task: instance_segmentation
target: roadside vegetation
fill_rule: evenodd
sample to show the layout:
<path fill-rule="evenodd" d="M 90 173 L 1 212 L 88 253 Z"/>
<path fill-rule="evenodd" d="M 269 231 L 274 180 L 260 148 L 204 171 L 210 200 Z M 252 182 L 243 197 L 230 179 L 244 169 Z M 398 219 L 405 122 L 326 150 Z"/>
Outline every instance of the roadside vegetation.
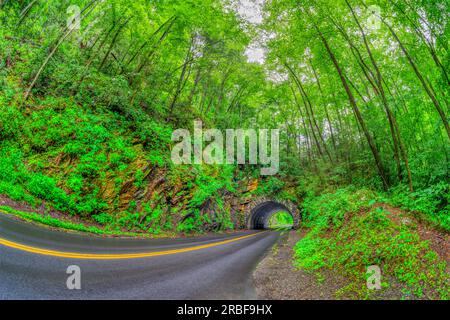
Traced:
<path fill-rule="evenodd" d="M 273 229 L 287 229 L 292 228 L 292 227 L 294 223 L 292 215 L 288 213 L 284 212 L 277 212 L 272 215 L 269 220 L 269 227 Z"/>
<path fill-rule="evenodd" d="M 450 136 L 449 115 L 450 79 L 448 1 L 365 0 L 317 1 L 272 0 L 254 8 L 261 18 L 254 22 L 236 0 L 161 1 L 95 0 L 47 1 L 0 1 L 0 199 L 16 202 L 14 209 L 2 206 L 1 211 L 52 226 L 100 234 L 161 236 L 225 231 L 246 228 L 246 218 L 240 207 L 258 196 L 297 203 L 302 213 L 305 236 L 295 247 L 295 266 L 316 274 L 319 281 L 334 271 L 352 280 L 336 294 L 343 296 L 374 298 L 364 287 L 366 267 L 374 265 L 382 266 L 384 291 L 400 285 L 405 298 L 448 298 L 448 262 L 419 231 L 425 226 L 446 236 L 450 230 Z M 280 172 L 274 176 L 260 176 L 260 165 L 174 165 L 170 159 L 172 131 L 181 128 L 192 130 L 194 120 L 202 120 L 205 128 L 280 129 Z M 290 216 L 277 215 L 271 225 L 287 225 Z M 32 210 L 21 210 L 20 206 L 31 206 Z"/>
<path fill-rule="evenodd" d="M 157 235 L 172 233 L 193 233 L 234 229 L 243 226 L 243 218 L 233 213 L 225 198 L 237 198 L 246 187 L 245 183 L 237 184 L 252 175 L 254 171 L 240 172 L 236 166 L 174 166 L 170 160 L 171 134 L 177 128 L 192 129 L 194 119 L 202 119 L 206 126 L 224 128 L 246 126 L 258 101 L 260 83 L 265 83 L 262 66 L 247 62 L 244 53 L 250 38 L 233 12 L 214 1 L 161 3 L 119 1 L 81 1 L 3 1 L 0 5 L 0 182 L 0 193 L 15 201 L 28 203 L 36 208 L 45 206 L 47 211 L 55 210 L 96 224 L 107 232 L 136 232 Z M 198 16 L 215 17 L 207 23 Z M 45 217 L 40 222 L 51 221 Z"/>
<path fill-rule="evenodd" d="M 344 188 L 332 193 L 327 193 L 316 197 L 310 196 L 304 200 L 304 228 L 308 229 L 305 236 L 295 247 L 295 265 L 315 274 L 319 282 L 326 276 L 337 274 L 346 275 L 349 284 L 336 291 L 336 297 L 366 298 L 375 298 L 383 293 L 367 288 L 367 267 L 375 265 L 382 269 L 382 291 L 394 290 L 401 291 L 403 298 L 449 299 L 449 276 L 445 253 L 440 257 L 430 246 L 430 242 L 421 239 L 418 229 L 418 222 L 409 215 L 401 215 L 382 205 L 384 197 L 368 190 L 357 190 L 353 188 Z"/>

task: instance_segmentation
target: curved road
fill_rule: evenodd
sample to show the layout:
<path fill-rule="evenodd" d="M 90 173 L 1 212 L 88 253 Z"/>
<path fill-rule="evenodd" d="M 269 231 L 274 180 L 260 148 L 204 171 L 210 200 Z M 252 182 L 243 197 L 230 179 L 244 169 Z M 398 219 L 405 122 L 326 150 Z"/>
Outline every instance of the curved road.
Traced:
<path fill-rule="evenodd" d="M 257 298 L 252 283 L 252 272 L 267 250 L 277 241 L 279 233 L 274 231 L 259 232 L 253 231 L 240 232 L 229 235 L 216 235 L 197 238 L 169 239 L 132 239 L 104 238 L 54 231 L 31 224 L 21 222 L 0 213 L 0 299 L 253 299 Z M 80 266 L 81 272 L 81 290 L 68 290 L 66 284 L 67 279 L 70 275 L 65 272 L 70 265 Z"/>

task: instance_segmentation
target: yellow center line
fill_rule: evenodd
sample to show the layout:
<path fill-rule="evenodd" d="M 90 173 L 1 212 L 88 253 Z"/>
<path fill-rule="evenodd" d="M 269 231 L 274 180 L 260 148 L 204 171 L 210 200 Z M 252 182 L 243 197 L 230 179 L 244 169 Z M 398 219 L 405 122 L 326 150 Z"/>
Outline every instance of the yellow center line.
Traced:
<path fill-rule="evenodd" d="M 87 253 L 65 252 L 45 249 L 24 245 L 1 238 L 0 239 L 0 245 L 31 253 L 49 256 L 73 259 L 96 260 L 110 260 L 133 259 L 176 254 L 200 250 L 219 246 L 235 242 L 256 236 L 262 233 L 257 233 L 248 235 L 203 245 L 194 246 L 186 248 L 168 250 L 143 253 L 106 254 L 93 254 Z"/>

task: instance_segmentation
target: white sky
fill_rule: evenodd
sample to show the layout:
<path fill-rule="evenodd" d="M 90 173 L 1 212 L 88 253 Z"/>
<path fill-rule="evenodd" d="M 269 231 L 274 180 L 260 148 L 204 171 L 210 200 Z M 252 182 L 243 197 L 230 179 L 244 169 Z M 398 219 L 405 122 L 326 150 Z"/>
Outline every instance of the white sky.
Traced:
<path fill-rule="evenodd" d="M 265 0 L 238 0 L 238 9 L 237 9 L 240 16 L 250 23 L 255 24 L 259 24 L 263 22 L 262 10 Z"/>
<path fill-rule="evenodd" d="M 263 16 L 262 9 L 266 0 L 236 0 L 236 9 L 239 16 L 249 23 L 255 25 L 261 24 L 263 21 Z M 258 63 L 263 64 L 265 60 L 265 50 L 263 46 L 257 43 L 259 41 L 255 41 L 246 49 L 246 54 L 249 62 L 254 62 Z"/>
<path fill-rule="evenodd" d="M 267 0 L 231 0 L 231 7 L 245 22 L 251 24 L 256 27 L 263 22 L 263 8 Z M 268 41 L 277 35 L 273 33 L 262 32 L 255 38 L 247 48 L 245 53 L 249 62 L 254 63 L 265 64 L 267 52 L 266 45 L 267 41 Z M 285 82 L 288 78 L 287 72 L 282 71 L 267 71 L 267 75 L 268 79 L 274 82 Z"/>

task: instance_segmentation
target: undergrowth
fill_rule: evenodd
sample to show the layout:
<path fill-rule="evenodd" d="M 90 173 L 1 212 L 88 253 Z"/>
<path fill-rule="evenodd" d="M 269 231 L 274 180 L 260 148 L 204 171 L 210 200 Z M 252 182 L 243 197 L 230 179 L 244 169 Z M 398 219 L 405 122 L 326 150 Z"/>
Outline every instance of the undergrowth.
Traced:
<path fill-rule="evenodd" d="M 388 291 L 390 287 L 400 284 L 403 298 L 414 298 L 449 299 L 449 277 L 446 271 L 446 263 L 429 246 L 429 242 L 421 240 L 414 225 L 399 225 L 388 217 L 392 214 L 374 205 L 381 198 L 370 190 L 356 190 L 352 188 L 346 188 L 318 196 L 310 195 L 305 199 L 303 216 L 305 227 L 310 229 L 308 233 L 295 247 L 295 265 L 316 274 L 319 278 L 323 278 L 325 271 L 342 274 L 349 279 L 349 284 L 336 292 L 337 297 L 348 297 L 369 299 L 382 296 L 383 291 Z M 375 264 L 382 269 L 382 292 L 378 292 L 367 289 L 367 268 Z"/>

